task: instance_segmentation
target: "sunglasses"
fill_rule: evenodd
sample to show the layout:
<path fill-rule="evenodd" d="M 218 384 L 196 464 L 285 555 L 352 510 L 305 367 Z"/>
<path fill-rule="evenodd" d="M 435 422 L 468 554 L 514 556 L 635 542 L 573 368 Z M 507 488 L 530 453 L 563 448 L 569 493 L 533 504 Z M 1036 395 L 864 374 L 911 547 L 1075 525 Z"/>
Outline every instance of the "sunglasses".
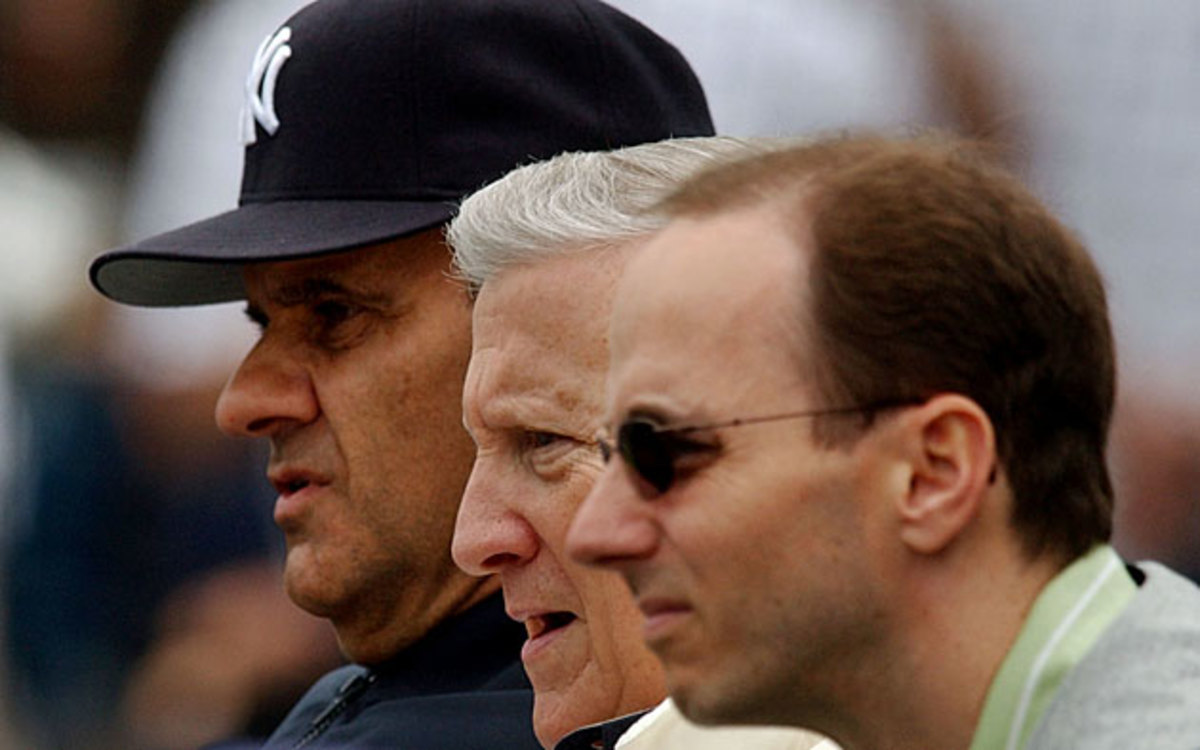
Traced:
<path fill-rule="evenodd" d="M 656 491 L 657 495 L 666 494 L 677 480 L 677 464 L 682 457 L 695 452 L 701 447 L 685 437 L 690 433 L 794 419 L 856 414 L 869 417 L 883 410 L 915 405 L 923 401 L 915 399 L 888 399 L 865 405 L 790 412 L 781 414 L 735 419 L 723 422 L 677 427 L 664 427 L 644 417 L 633 417 L 624 421 L 618 429 L 615 443 L 599 437 L 597 443 L 606 464 L 617 453 L 634 473 Z"/>

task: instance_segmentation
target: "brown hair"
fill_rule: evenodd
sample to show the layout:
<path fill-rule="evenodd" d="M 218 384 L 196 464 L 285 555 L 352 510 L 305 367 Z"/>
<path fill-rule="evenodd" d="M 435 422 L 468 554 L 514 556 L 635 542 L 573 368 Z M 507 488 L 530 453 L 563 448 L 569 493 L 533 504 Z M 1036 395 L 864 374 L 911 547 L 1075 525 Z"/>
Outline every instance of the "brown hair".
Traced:
<path fill-rule="evenodd" d="M 1015 494 L 1014 524 L 1029 554 L 1058 553 L 1071 560 L 1110 536 L 1113 495 L 1104 457 L 1115 390 L 1115 360 L 1103 283 L 1085 248 L 1013 177 L 991 163 L 975 146 L 944 136 L 897 139 L 863 136 L 829 139 L 744 160 L 702 173 L 661 205 L 670 215 L 693 215 L 763 205 L 779 210 L 794 231 L 797 247 L 812 247 L 804 328 L 813 340 L 812 374 L 830 404 L 876 402 L 955 391 L 974 399 L 990 416 L 997 436 L 998 456 Z"/>

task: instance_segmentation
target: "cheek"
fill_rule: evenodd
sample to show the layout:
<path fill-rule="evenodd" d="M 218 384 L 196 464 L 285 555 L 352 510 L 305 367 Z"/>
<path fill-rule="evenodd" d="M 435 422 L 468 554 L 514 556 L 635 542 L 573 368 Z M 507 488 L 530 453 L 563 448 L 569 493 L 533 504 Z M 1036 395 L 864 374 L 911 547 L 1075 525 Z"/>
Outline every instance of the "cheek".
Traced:
<path fill-rule="evenodd" d="M 853 541 L 860 536 L 856 507 L 846 482 L 836 473 L 816 467 L 789 466 L 779 461 L 710 477 L 702 490 L 673 503 L 663 524 L 667 544 L 680 559 L 699 596 L 719 608 L 718 617 L 736 619 L 741 608 L 766 605 L 773 595 L 798 585 L 808 569 L 834 570 L 856 547 Z"/>
<path fill-rule="evenodd" d="M 609 620 L 606 624 L 606 635 L 611 643 L 614 661 L 619 664 L 628 693 L 641 696 L 645 699 L 656 700 L 664 694 L 665 690 L 662 664 L 645 643 L 642 636 L 644 617 L 637 608 L 622 578 L 609 584 L 608 601 L 612 603 L 609 612 Z"/>
<path fill-rule="evenodd" d="M 620 665 L 630 644 L 636 645 L 634 652 L 639 655 L 650 655 L 642 645 L 641 632 L 642 617 L 624 580 L 618 573 L 583 565 L 572 560 L 565 552 L 566 534 L 577 510 L 592 485 L 590 471 L 572 474 L 572 478 L 559 485 L 556 492 L 547 493 L 544 488 L 536 503 L 539 513 L 526 514 L 526 518 L 535 526 L 547 549 L 570 580 L 580 599 L 588 625 L 594 658 L 601 662 L 603 668 L 617 672 L 618 677 L 623 670 Z"/>
<path fill-rule="evenodd" d="M 569 561 L 564 548 L 567 532 L 579 508 L 593 486 L 596 473 L 594 465 L 576 451 L 569 459 L 570 463 L 563 471 L 559 480 L 549 482 L 530 475 L 527 496 L 531 503 L 528 516 L 532 518 L 546 544 L 560 560 Z M 580 567 L 572 563 L 573 567 Z"/>
<path fill-rule="evenodd" d="M 373 375 L 364 375 L 364 392 L 369 394 L 363 409 L 377 413 L 390 423 L 388 432 L 416 438 L 420 441 L 436 443 L 448 434 L 458 438 L 466 434 L 461 424 L 462 387 L 470 354 L 469 319 L 449 319 L 437 327 L 416 331 L 402 330 L 380 341 L 374 353 L 374 361 L 379 362 Z"/>
<path fill-rule="evenodd" d="M 585 612 L 592 634 L 592 641 L 597 644 L 597 652 L 610 658 L 628 642 L 641 643 L 641 630 L 642 618 L 623 579 L 616 573 L 571 564 L 568 571 L 583 601 Z"/>
<path fill-rule="evenodd" d="M 747 481 L 748 471 L 720 471 L 698 478 L 681 493 L 651 501 L 659 505 L 661 525 L 666 542 L 697 577 L 722 576 L 762 553 L 767 539 L 780 532 L 778 519 L 766 516 L 774 507 L 785 503 L 781 499 L 774 497 L 762 483 Z"/>
<path fill-rule="evenodd" d="M 450 298 L 434 295 L 417 303 L 421 307 L 418 319 L 397 321 L 392 328 L 379 334 L 357 359 L 357 376 L 367 397 L 364 410 L 379 411 L 399 421 L 398 427 L 406 434 L 420 434 L 425 420 L 444 421 L 451 418 L 461 430 L 461 395 L 471 348 L 470 310 L 455 296 Z"/>
<path fill-rule="evenodd" d="M 608 715 L 620 715 L 651 706 L 666 695 L 665 679 L 660 662 L 644 643 L 642 636 L 643 617 L 635 605 L 628 588 L 618 574 L 593 571 L 585 581 L 575 577 L 578 590 L 583 598 L 590 642 L 591 676 L 587 682 L 593 692 L 592 700 L 595 706 L 608 706 Z"/>
<path fill-rule="evenodd" d="M 453 356 L 446 361 L 406 358 L 402 350 L 379 354 L 374 366 L 350 370 L 356 386 L 344 412 L 327 411 L 337 445 L 348 467 L 349 494 L 358 514 L 372 526 L 370 533 L 384 538 L 406 537 L 409 544 L 435 546 L 444 544 L 448 553 L 456 509 L 474 458 L 474 446 L 461 424 L 460 385 L 466 362 Z"/>

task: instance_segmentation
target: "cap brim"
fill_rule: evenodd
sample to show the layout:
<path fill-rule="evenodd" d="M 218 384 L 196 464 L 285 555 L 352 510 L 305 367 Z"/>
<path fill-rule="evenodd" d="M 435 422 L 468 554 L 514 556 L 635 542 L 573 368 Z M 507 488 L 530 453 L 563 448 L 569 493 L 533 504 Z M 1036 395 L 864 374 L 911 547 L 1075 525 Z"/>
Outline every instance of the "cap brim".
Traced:
<path fill-rule="evenodd" d="M 102 254 L 90 266 L 90 278 L 97 289 L 115 301 L 138 306 L 182 306 L 224 302 L 245 298 L 241 267 L 248 263 L 289 260 L 342 251 L 390 240 L 445 223 L 456 211 L 453 202 L 421 201 L 355 201 L 311 200 L 247 204 L 226 213 Z"/>

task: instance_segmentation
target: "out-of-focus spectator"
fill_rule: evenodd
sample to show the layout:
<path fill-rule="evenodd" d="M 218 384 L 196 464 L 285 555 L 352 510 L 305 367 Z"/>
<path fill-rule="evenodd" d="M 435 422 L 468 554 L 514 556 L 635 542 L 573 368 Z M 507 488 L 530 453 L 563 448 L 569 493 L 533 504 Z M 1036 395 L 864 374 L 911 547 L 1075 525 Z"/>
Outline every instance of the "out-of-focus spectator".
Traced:
<path fill-rule="evenodd" d="M 24 596 L 32 587 L 63 580 L 68 559 L 44 568 L 42 556 L 25 554 L 38 545 L 34 537 L 53 541 L 62 529 L 37 529 L 44 507 L 39 502 L 45 479 L 57 476 L 61 486 L 78 476 L 96 501 L 106 490 L 87 471 L 101 455 L 63 452 L 63 462 L 41 463 L 49 454 L 38 447 L 51 445 L 64 426 L 62 418 L 77 402 L 73 392 L 54 392 L 58 377 L 33 377 L 69 370 L 80 373 L 80 388 L 88 368 L 94 365 L 95 304 L 84 295 L 85 278 L 78 270 L 95 240 L 111 236 L 114 200 L 101 189 L 103 174 L 92 161 L 49 150 L 0 126 L 0 365 L 3 408 L 0 420 L 0 559 L 4 560 L 0 630 L 6 646 L 5 682 L 0 687 L 12 720 L 21 720 L 21 735 L 74 713 L 92 716 L 92 701 L 72 706 L 70 689 L 60 690 L 57 680 L 83 691 L 104 688 L 92 679 L 105 670 L 78 655 L 92 644 L 84 641 L 100 631 L 93 616 L 101 604 L 89 598 L 83 574 L 70 576 L 78 588 L 42 588 L 32 601 Z M 76 511 L 69 496 L 57 506 L 67 519 Z M 90 435 L 91 446 L 99 444 L 108 433 L 101 428 Z M 55 619 L 74 629 L 75 638 L 52 626 Z M 122 649 L 107 642 L 96 645 L 116 656 Z M 70 556 L 76 561 L 89 554 L 86 548 L 74 548 Z M 17 727 L 4 746 L 20 747 Z M 55 652 L 50 654 L 28 643 L 32 637 Z M 74 515 L 74 521 L 85 525 L 91 513 Z M 78 421 L 80 430 L 91 429 L 85 421 Z M 91 412 L 99 420 L 102 409 Z"/>
<path fill-rule="evenodd" d="M 123 736 L 129 747 L 162 750 L 189 750 L 214 741 L 236 738 L 247 743 L 267 736 L 309 685 L 330 665 L 341 660 L 327 622 L 297 609 L 282 590 L 279 567 L 250 562 L 218 570 L 172 592 L 162 606 L 157 638 L 127 686 L 121 708 Z"/>
<path fill-rule="evenodd" d="M 112 205 L 97 187 L 96 172 L 77 163 L 68 163 L 0 125 L 0 559 L 9 560 L 15 542 L 22 538 L 30 523 L 31 456 L 32 404 L 16 392 L 18 373 L 13 371 L 12 351 L 40 338 L 50 338 L 51 322 L 69 319 L 88 320 L 76 307 L 86 280 L 78 273 L 80 260 L 96 237 L 106 237 Z M 0 703 L 6 703 L 10 721 L 25 713 L 7 693 L 13 666 L 5 663 L 0 691 Z M 6 747 L 21 747 L 15 729 L 0 728 L 0 744 Z M 0 577 L 0 590 L 8 591 L 11 572 L 6 565 Z M 6 594 L 0 612 L 7 623 L 12 605 Z M 0 631 L 8 641 L 7 627 L 0 624 Z M 84 326 L 74 327 L 85 337 Z"/>
<path fill-rule="evenodd" d="M 260 612 L 281 597 L 266 489 L 257 469 L 261 458 L 218 434 L 210 417 L 221 379 L 201 374 L 203 355 L 151 362 L 128 367 L 134 354 L 110 325 L 114 307 L 86 290 L 85 260 L 99 248 L 119 242 L 126 162 L 135 142 L 143 97 L 169 30 L 189 0 L 7 0 L 0 7 L 0 175 L 0 338 L 7 409 L 3 416 L 3 511 L 5 694 L 9 714 L 20 720 L 20 735 L 1 743 L 8 748 L 26 740 L 39 748 L 130 747 L 118 724 L 123 684 L 148 645 L 161 633 L 169 642 L 177 630 L 160 624 L 159 602 L 187 599 L 173 590 L 199 573 L 249 561 L 271 566 L 277 588 L 254 599 Z M 330 635 L 300 621 L 291 609 L 275 612 L 276 623 L 308 638 L 302 653 L 329 661 Z M 255 702 L 239 710 L 244 719 L 271 702 L 271 690 L 259 684 Z M 172 387 L 147 390 L 138 376 L 151 369 Z M 245 580 L 261 581 L 258 572 L 241 574 Z M 229 132 L 236 133 L 236 114 L 230 117 Z M 259 662 L 242 658 L 239 669 Z M 214 722 L 209 731 L 230 730 Z M 239 82 L 229 92 L 238 101 Z"/>
<path fill-rule="evenodd" d="M 1142 390 L 1121 401 L 1115 426 L 1112 444 L 1114 481 L 1120 492 L 1116 509 L 1118 542 L 1124 554 L 1132 558 L 1151 558 L 1165 562 L 1195 580 L 1200 581 L 1200 469 L 1200 409 L 1195 400 L 1182 400 L 1168 396 L 1160 397 Z"/>
<path fill-rule="evenodd" d="M 936 126 L 1010 146 L 1020 138 L 1020 120 L 1007 116 L 998 74 L 987 46 L 970 37 L 959 12 L 942 0 L 757 0 L 749 5 L 717 0 L 611 0 L 614 4 L 670 38 L 689 59 L 704 85 L 719 133 L 737 135 L 792 135 L 859 127 L 902 129 Z"/>
<path fill-rule="evenodd" d="M 6 0 L 0 7 L 0 110 L 0 118 L 33 139 L 95 144 L 124 158 L 134 140 L 145 92 L 169 33 L 180 15 L 195 0 Z"/>
<path fill-rule="evenodd" d="M 615 0 L 611 3 L 638 18 L 676 44 L 696 70 L 705 88 L 718 132 L 734 135 L 787 135 L 852 126 L 900 126 L 930 123 L 936 106 L 920 37 L 915 34 L 896 0 L 756 0 L 751 4 L 714 0 Z"/>
<path fill-rule="evenodd" d="M 1200 254 L 1195 247 L 1195 213 L 1200 199 L 1200 5 L 1189 0 L 1096 0 L 1052 4 L 1038 0 L 951 0 L 972 22 L 971 35 L 989 45 L 1005 64 L 1006 97 L 1027 129 L 1029 179 L 1093 250 L 1107 282 L 1118 343 L 1121 396 L 1113 437 L 1114 481 L 1119 485 L 1115 545 L 1128 556 L 1160 558 L 1194 577 L 1200 576 L 1200 485 L 1195 446 L 1200 427 L 1200 299 L 1194 284 L 1200 273 Z"/>

